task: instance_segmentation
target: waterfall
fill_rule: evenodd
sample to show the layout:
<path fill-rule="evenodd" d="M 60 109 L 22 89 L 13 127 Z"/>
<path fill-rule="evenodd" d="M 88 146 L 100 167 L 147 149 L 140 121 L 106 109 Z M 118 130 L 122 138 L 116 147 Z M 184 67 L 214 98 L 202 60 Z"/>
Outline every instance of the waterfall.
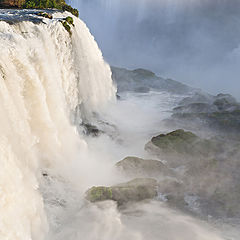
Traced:
<path fill-rule="evenodd" d="M 71 124 L 70 117 L 75 114 L 76 109 L 80 110 L 81 117 L 88 117 L 93 113 L 100 112 L 109 101 L 115 101 L 115 89 L 112 84 L 110 67 L 104 62 L 101 52 L 85 24 L 80 19 L 73 17 L 75 26 L 71 27 L 72 35 L 67 32 L 59 20 L 71 14 L 65 13 L 54 13 L 52 20 L 44 18 L 43 23 L 36 24 L 30 21 L 22 21 L 12 24 L 0 20 L 0 129 L 1 133 L 0 140 L 0 240 L 18 240 L 43 239 L 48 227 L 44 209 L 43 199 L 39 191 L 39 180 L 42 174 L 42 169 L 53 168 L 74 158 L 79 151 L 85 151 L 87 144 L 78 136 L 75 125 Z"/>

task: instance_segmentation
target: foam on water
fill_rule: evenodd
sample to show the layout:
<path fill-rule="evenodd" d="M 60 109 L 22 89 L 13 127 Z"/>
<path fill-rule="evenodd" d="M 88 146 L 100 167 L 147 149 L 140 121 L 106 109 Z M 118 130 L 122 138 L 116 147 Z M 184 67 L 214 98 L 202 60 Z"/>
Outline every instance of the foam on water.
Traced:
<path fill-rule="evenodd" d="M 41 174 L 41 169 L 58 167 L 68 161 L 77 158 L 79 151 L 84 151 L 86 144 L 78 135 L 75 128 L 70 122 L 70 116 L 74 116 L 76 109 L 81 109 L 81 114 L 90 115 L 94 112 L 99 112 L 104 105 L 115 98 L 115 90 L 112 84 L 110 68 L 104 61 L 96 43 L 85 25 L 81 20 L 74 17 L 75 26 L 72 31 L 72 38 L 58 19 L 62 19 L 70 14 L 54 13 L 54 20 L 42 20 L 46 23 L 36 24 L 30 21 L 20 21 L 12 25 L 4 21 L 0 21 L 0 97 L 1 101 L 0 110 L 1 135 L 0 140 L 0 190 L 1 194 L 0 201 L 0 239 L 18 240 L 35 239 L 42 239 L 47 230 L 47 226 L 42 197 L 38 190 L 38 179 Z M 7 19 L 10 13 L 6 11 Z M 4 14 L 1 10 L 1 19 Z"/>

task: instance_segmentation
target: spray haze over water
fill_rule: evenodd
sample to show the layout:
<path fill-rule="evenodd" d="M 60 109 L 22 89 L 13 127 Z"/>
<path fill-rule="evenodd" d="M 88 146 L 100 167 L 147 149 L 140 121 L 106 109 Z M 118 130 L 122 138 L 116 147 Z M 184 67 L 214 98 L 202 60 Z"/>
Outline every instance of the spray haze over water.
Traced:
<path fill-rule="evenodd" d="M 136 68 L 141 67 L 152 70 L 162 76 L 169 77 L 196 87 L 200 87 L 212 93 L 223 92 L 230 92 L 239 98 L 239 90 L 235 87 L 239 85 L 239 53 L 240 35 L 238 26 L 240 21 L 240 4 L 238 0 L 193 0 L 189 1 L 181 0 L 142 0 L 138 1 L 132 0 L 129 1 L 117 0 L 110 1 L 104 0 L 99 1 L 95 0 L 90 1 L 84 0 L 68 0 L 72 5 L 79 7 L 81 18 L 85 21 L 96 38 L 107 60 L 113 65 L 129 68 Z"/>
<path fill-rule="evenodd" d="M 42 197 L 38 191 L 38 182 L 42 169 L 49 168 L 54 172 L 68 162 L 80 159 L 86 149 L 86 142 L 80 139 L 76 132 L 75 127 L 70 124 L 70 117 L 79 107 L 84 114 L 88 116 L 115 97 L 115 90 L 112 84 L 110 68 L 103 60 L 96 43 L 83 22 L 76 20 L 75 32 L 73 34 L 72 40 L 59 21 L 53 21 L 36 25 L 31 22 L 21 22 L 13 25 L 0 21 L 1 38 L 0 75 L 1 82 L 0 89 L 1 103 L 1 159 L 0 190 L 5 197 L 1 197 L 1 224 L 0 239 L 42 239 L 47 230 Z M 65 17 L 60 13 L 54 17 Z"/>

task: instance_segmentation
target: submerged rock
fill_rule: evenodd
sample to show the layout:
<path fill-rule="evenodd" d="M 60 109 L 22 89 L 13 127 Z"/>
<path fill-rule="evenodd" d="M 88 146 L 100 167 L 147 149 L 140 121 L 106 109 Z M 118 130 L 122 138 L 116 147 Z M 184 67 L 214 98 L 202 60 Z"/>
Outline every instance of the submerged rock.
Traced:
<path fill-rule="evenodd" d="M 157 196 L 157 182 L 155 179 L 149 178 L 137 178 L 135 179 L 130 181 L 126 183 L 119 184 L 114 186 L 108 187 L 101 186 L 97 187 L 93 187 L 89 189 L 86 193 L 86 199 L 90 201 L 91 202 L 95 202 L 107 200 L 111 200 L 115 201 L 120 205 L 132 201 L 136 202 L 137 201 L 141 201 L 147 199 L 151 199 Z"/>

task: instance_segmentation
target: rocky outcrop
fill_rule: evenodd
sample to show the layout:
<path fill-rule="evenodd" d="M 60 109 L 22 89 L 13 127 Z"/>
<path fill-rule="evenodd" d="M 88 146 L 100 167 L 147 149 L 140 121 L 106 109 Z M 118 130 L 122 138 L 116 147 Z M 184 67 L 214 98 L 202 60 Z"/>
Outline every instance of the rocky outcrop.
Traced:
<path fill-rule="evenodd" d="M 240 217 L 240 208 L 239 204 L 240 192 L 239 186 L 240 182 L 239 172 L 240 168 L 239 160 L 240 156 L 240 145 L 239 141 L 228 140 L 216 137 L 208 139 L 201 138 L 192 132 L 186 131 L 180 129 L 166 134 L 161 134 L 152 138 L 150 142 L 146 145 L 146 149 L 151 153 L 166 161 L 164 162 L 166 166 L 174 168 L 178 174 L 175 175 L 176 179 L 164 179 L 158 182 L 158 191 L 163 200 L 173 206 L 190 210 L 202 215 L 203 216 L 211 215 L 215 217 Z"/>
<path fill-rule="evenodd" d="M 129 182 L 120 184 L 114 186 L 108 187 L 98 186 L 100 187 L 93 187 L 89 189 L 86 193 L 86 199 L 90 201 L 91 202 L 95 202 L 107 200 L 111 200 L 115 201 L 120 205 L 124 204 L 128 202 L 132 202 L 141 201 L 147 199 L 151 199 L 157 196 L 157 182 L 155 179 L 147 178 L 138 178 Z"/>
<path fill-rule="evenodd" d="M 165 79 L 157 76 L 152 72 L 148 70 L 144 69 L 126 70 L 128 69 L 113 67 L 114 66 L 111 67 L 112 73 L 112 77 L 113 79 L 116 83 L 118 87 L 118 92 L 129 91 L 133 91 L 143 93 L 149 92 L 150 90 L 159 91 L 164 91 L 172 93 L 181 94 L 187 94 L 193 91 L 193 89 L 188 86 L 181 83 L 173 80 L 171 79 Z"/>
<path fill-rule="evenodd" d="M 70 35 L 72 35 L 71 26 L 74 26 L 73 19 L 73 18 L 69 16 L 67 17 L 61 21 L 63 26 Z"/>
<path fill-rule="evenodd" d="M 240 103 L 238 103 L 234 97 L 229 94 L 219 94 L 215 96 L 199 92 L 200 93 L 195 93 L 193 96 L 184 98 L 184 99 L 179 102 L 179 107 L 175 108 L 174 111 L 185 113 L 184 112 L 194 113 L 199 112 L 203 113 L 214 112 L 218 112 L 233 111 L 240 110 Z"/>
<path fill-rule="evenodd" d="M 213 100 L 213 96 L 209 94 L 202 92 L 196 92 L 196 93 L 188 97 L 186 97 L 180 101 L 178 105 L 180 106 L 184 106 L 194 103 L 202 103 L 211 104 Z"/>
<path fill-rule="evenodd" d="M 173 171 L 160 161 L 156 160 L 146 160 L 141 158 L 135 157 L 127 157 L 121 161 L 119 161 L 116 165 L 117 168 L 120 172 L 129 177 L 150 177 L 158 179 L 164 176 L 172 176 L 174 175 Z"/>
<path fill-rule="evenodd" d="M 202 158 L 211 157 L 215 156 L 221 149 L 220 143 L 212 139 L 202 139 L 196 135 L 188 131 L 184 131 L 182 128 L 177 130 L 166 134 L 161 134 L 157 136 L 152 138 L 150 142 L 145 146 L 146 150 L 155 152 L 163 158 L 169 160 L 175 160 L 174 163 L 180 166 L 183 162 L 187 162 L 193 158 L 198 157 Z"/>
<path fill-rule="evenodd" d="M 191 97 L 184 98 L 179 104 L 179 106 L 173 109 L 173 113 L 170 119 L 165 120 L 166 125 L 171 128 L 183 128 L 191 130 L 208 131 L 209 133 L 213 132 L 213 134 L 226 135 L 230 136 L 234 138 L 239 138 L 240 126 L 240 103 L 237 102 L 235 98 L 228 94 L 219 94 L 216 96 L 212 96 L 208 94 L 197 93 Z"/>

